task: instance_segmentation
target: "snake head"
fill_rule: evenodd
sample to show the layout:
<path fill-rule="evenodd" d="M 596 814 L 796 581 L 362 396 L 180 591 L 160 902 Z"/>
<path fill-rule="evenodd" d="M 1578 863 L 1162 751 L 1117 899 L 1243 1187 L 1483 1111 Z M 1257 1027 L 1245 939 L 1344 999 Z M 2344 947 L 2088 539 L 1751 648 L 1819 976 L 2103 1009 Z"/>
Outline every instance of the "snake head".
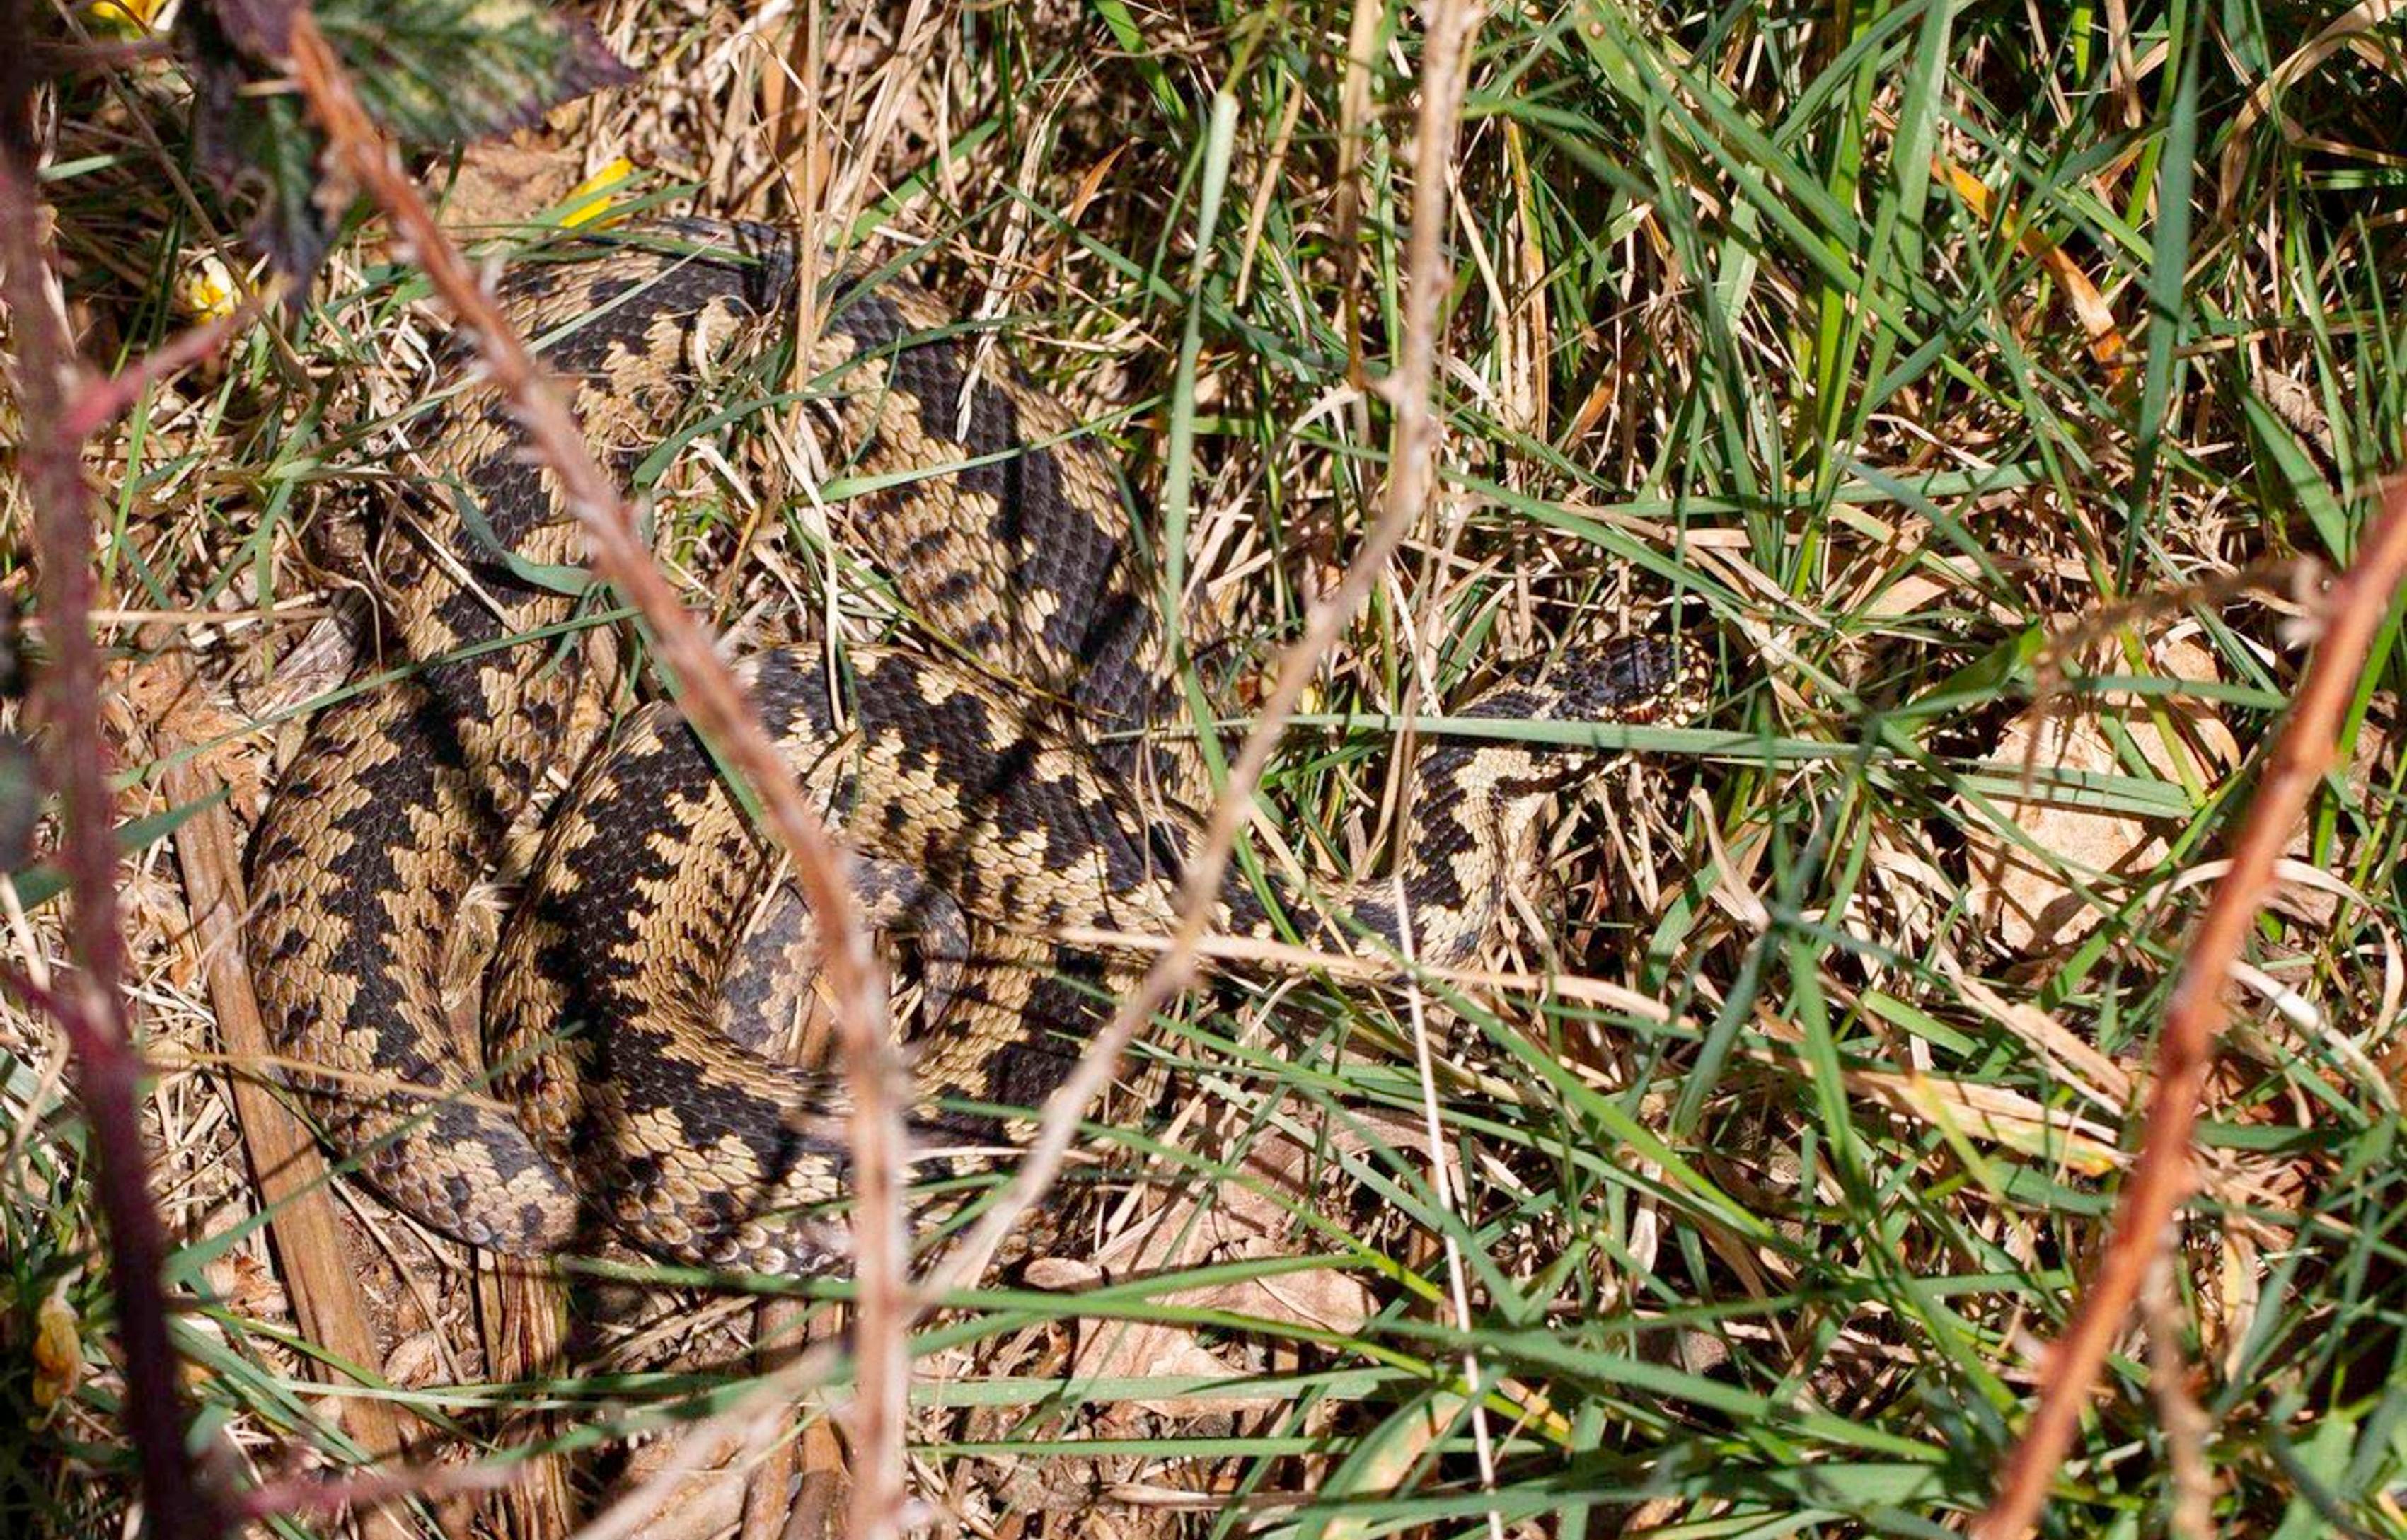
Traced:
<path fill-rule="evenodd" d="M 1694 641 L 1672 635 L 1636 635 L 1530 659 L 1457 713 L 1462 717 L 1542 724 L 1672 725 L 1700 716 L 1709 697 L 1712 671 L 1708 652 Z M 1465 806 L 1485 805 L 1504 831 L 1523 831 L 1548 795 L 1588 772 L 1595 750 L 1577 742 L 1516 737 L 1460 740 L 1435 749 L 1423 771 L 1432 799 Z"/>
<path fill-rule="evenodd" d="M 1471 706 L 1468 715 L 1631 725 L 1674 724 L 1691 720 L 1703 712 L 1712 681 L 1712 662 L 1705 649 L 1680 636 L 1635 635 L 1591 646 L 1574 648 L 1527 661 L 1513 670 L 1508 683 Z"/>

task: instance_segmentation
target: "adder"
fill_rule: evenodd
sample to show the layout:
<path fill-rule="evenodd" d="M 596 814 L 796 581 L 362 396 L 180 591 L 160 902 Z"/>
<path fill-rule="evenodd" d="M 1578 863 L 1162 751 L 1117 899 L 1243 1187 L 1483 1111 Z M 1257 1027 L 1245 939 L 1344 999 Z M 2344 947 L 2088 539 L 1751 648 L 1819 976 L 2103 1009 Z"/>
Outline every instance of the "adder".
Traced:
<path fill-rule="evenodd" d="M 707 752 L 665 698 L 633 711 L 562 796 L 487 976 L 485 1045 L 462 1042 L 444 1007 L 442 961 L 453 921 L 546 773 L 574 761 L 568 728 L 577 677 L 574 597 L 544 574 L 579 548 L 552 478 L 522 454 L 492 390 L 462 383 L 427 427 L 431 474 L 400 497 L 372 571 L 383 646 L 406 670 L 318 714 L 253 837 L 249 954 L 277 1049 L 303 1064 L 327 1134 L 397 1206 L 444 1235 L 511 1254 L 545 1256 L 581 1245 L 597 1217 L 654 1255 L 683 1262 L 797 1276 L 842 1265 L 845 1230 L 826 1214 L 846 1185 L 838 1086 L 766 1053 L 766 1024 L 722 1006 L 741 917 L 776 879 L 775 863 Z M 849 647 L 836 671 L 819 646 L 770 650 L 746 665 L 754 700 L 802 779 L 862 859 L 861 889 L 874 923 L 926 925 L 938 1017 L 915 1044 L 919 1136 L 933 1150 L 990 1149 L 1061 1078 L 1122 966 L 1051 940 L 1063 927 L 1165 928 L 1192 824 L 1151 810 L 1198 802 L 1209 790 L 1170 719 L 1178 703 L 1155 588 L 1109 467 L 1061 404 L 1006 371 L 971 381 L 971 348 L 934 302 L 904 283 L 847 280 L 832 297 L 806 362 L 859 494 L 847 508 L 852 545 L 876 556 L 926 647 Z M 505 307 L 566 385 L 591 438 L 623 476 L 705 388 L 715 360 L 773 348 L 797 310 L 795 250 L 765 230 L 690 221 L 568 241 L 520 258 L 502 284 Z M 1226 934 L 1326 936 L 1451 964 L 1476 951 L 1533 851 L 1534 820 L 1591 755 L 1513 739 L 1455 738 L 1426 747 L 1414 766 L 1416 843 L 1396 876 L 1303 896 L 1277 878 L 1229 881 L 1216 920 Z M 1525 665 L 1456 710 L 1467 718 L 1637 723 L 1680 719 L 1702 698 L 1705 662 L 1691 643 L 1639 636 Z"/>

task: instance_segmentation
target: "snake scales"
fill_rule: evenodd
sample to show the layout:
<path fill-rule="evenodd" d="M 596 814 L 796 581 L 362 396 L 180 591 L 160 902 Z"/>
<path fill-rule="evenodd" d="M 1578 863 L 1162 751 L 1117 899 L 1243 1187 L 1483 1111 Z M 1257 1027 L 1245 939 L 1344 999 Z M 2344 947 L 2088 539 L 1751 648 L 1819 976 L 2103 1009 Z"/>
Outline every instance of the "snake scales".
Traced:
<path fill-rule="evenodd" d="M 402 1209 L 448 1236 L 517 1255 L 573 1248 L 597 1219 L 665 1259 L 775 1273 L 812 1273 L 841 1262 L 844 1231 L 823 1216 L 846 1187 L 836 1086 L 764 1054 L 764 1025 L 722 1006 L 738 923 L 775 879 L 774 864 L 705 751 L 665 700 L 634 710 L 562 798 L 487 976 L 482 1054 L 446 1018 L 441 966 L 451 924 L 567 735 L 577 650 L 556 640 L 576 606 L 537 570 L 574 560 L 577 541 L 551 478 L 521 454 L 492 390 L 464 384 L 432 421 L 427 475 L 403 494 L 375 565 L 384 646 L 408 671 L 320 713 L 254 835 L 249 957 L 278 1051 L 308 1066 L 328 1136 Z M 851 648 L 835 676 L 819 648 L 773 649 L 746 665 L 763 720 L 858 853 L 874 922 L 976 939 L 927 946 L 940 1017 L 914 1047 L 923 1146 L 989 1147 L 1004 1138 L 1003 1108 L 1033 1106 L 1063 1075 L 1118 971 L 1047 938 L 1065 925 L 1157 932 L 1167 923 L 1189 823 L 1144 811 L 1203 793 L 1192 755 L 1152 727 L 1174 698 L 1155 601 L 1112 476 L 1061 406 L 1008 376 L 965 387 L 968 354 L 928 298 L 890 282 L 838 295 L 808 358 L 866 492 L 847 508 L 855 545 L 874 552 L 931 649 Z M 766 348 L 796 305 L 791 250 L 756 228 L 680 221 L 653 231 L 565 242 L 579 260 L 520 260 L 504 282 L 504 304 L 569 390 L 591 439 L 624 475 L 706 385 L 714 358 Z M 1317 921 L 1449 963 L 1476 949 L 1531 846 L 1533 818 L 1586 756 L 1507 740 L 1457 740 L 1426 749 L 1416 765 L 1417 844 L 1396 878 L 1320 895 Z M 1472 716 L 1644 722 L 1687 709 L 1702 690 L 1702 660 L 1674 641 L 1631 639 L 1521 670 L 1463 709 Z M 1232 934 L 1313 934 L 1317 907 L 1275 882 L 1230 882 L 1218 920 Z"/>

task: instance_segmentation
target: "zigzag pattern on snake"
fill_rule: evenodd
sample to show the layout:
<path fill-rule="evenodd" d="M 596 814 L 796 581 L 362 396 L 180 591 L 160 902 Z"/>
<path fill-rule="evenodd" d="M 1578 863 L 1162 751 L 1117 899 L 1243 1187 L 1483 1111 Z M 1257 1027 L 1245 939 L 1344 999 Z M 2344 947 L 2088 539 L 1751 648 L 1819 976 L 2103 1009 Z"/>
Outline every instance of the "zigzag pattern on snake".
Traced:
<path fill-rule="evenodd" d="M 533 576 L 577 551 L 551 478 L 521 455 L 491 389 L 463 387 L 432 428 L 429 477 L 401 500 L 375 567 L 383 641 L 410 671 L 320 713 L 253 837 L 250 962 L 278 1051 L 306 1063 L 327 1134 L 400 1208 L 445 1235 L 517 1255 L 572 1249 L 597 1218 L 667 1260 L 793 1275 L 841 1264 L 845 1152 L 836 1087 L 764 1054 L 765 1026 L 724 1006 L 737 928 L 774 879 L 775 864 L 705 751 L 665 700 L 634 710 L 563 797 L 487 977 L 485 1044 L 463 1043 L 443 1009 L 441 962 L 451 924 L 541 776 L 562 758 L 577 652 L 555 640 L 575 602 Z M 1161 808 L 1205 793 L 1195 756 L 1161 720 L 1175 699 L 1154 592 L 1110 471 L 1061 406 L 1008 374 L 968 387 L 968 349 L 926 296 L 891 282 L 838 293 L 804 371 L 828 386 L 846 471 L 873 489 L 847 507 L 852 544 L 875 556 L 928 648 L 851 647 L 833 675 L 819 647 L 771 650 L 746 665 L 756 702 L 802 780 L 862 859 L 860 887 L 874 923 L 930 931 L 932 1024 L 914 1047 L 923 1142 L 955 1151 L 1004 1140 L 1004 1109 L 1034 1105 L 1060 1079 L 1123 967 L 1050 940 L 1060 928 L 1165 929 L 1191 822 Z M 504 282 L 505 306 L 569 388 L 590 437 L 624 475 L 709 379 L 716 359 L 768 348 L 796 310 L 791 249 L 755 227 L 684 222 L 568 243 L 578 261 L 521 260 Z M 1475 952 L 1531 849 L 1537 814 L 1588 757 L 1535 744 L 1479 739 L 1437 743 L 1415 763 L 1417 844 L 1398 875 L 1306 901 L 1276 881 L 1229 883 L 1217 920 L 1227 934 L 1366 937 L 1443 965 Z M 1633 638 L 1517 670 L 1459 715 L 1640 723 L 1687 714 L 1703 693 L 1702 658 L 1676 640 Z"/>

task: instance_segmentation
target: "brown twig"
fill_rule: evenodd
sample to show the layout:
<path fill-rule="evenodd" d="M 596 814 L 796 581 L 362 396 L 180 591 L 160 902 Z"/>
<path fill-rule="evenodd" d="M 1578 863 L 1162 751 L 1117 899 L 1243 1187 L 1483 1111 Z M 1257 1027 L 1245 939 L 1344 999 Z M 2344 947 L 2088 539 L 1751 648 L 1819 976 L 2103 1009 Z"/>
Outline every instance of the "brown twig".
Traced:
<path fill-rule="evenodd" d="M 2313 791 L 2336 758 L 2340 727 L 2375 632 L 2407 572 L 2407 478 L 2386 486 L 2381 510 L 2366 531 L 2356 559 L 2325 594 L 2322 635 L 2282 734 L 2274 745 L 2218 883 L 2190 943 L 2159 1034 L 2139 1152 L 2118 1199 L 2107 1248 L 2063 1335 L 2050 1353 L 2039 1405 L 2005 1465 L 1995 1499 L 1972 1531 L 1981 1540 L 2017 1540 L 2032 1531 L 2109 1350 L 2192 1187 L 2192 1135 L 2225 1013 L 2224 992 L 2231 969 L 2270 890 L 2276 863 Z"/>
<path fill-rule="evenodd" d="M 490 1374 L 502 1380 L 531 1380 L 560 1370 L 566 1358 L 569 1292 L 564 1281 L 541 1266 L 507 1265 L 477 1270 L 477 1322 Z M 518 1540 L 547 1540 L 571 1532 L 575 1509 L 569 1457 L 557 1441 L 558 1413 L 540 1404 L 508 1419 L 501 1436 L 520 1446 L 521 1478 L 494 1490 L 483 1505 L 484 1517 L 500 1535 Z"/>
<path fill-rule="evenodd" d="M 464 1492 L 486 1492 L 505 1490 L 528 1475 L 524 1466 L 451 1465 L 419 1469 L 377 1469 L 331 1477 L 310 1475 L 270 1480 L 244 1494 L 238 1503 L 244 1518 L 254 1520 L 310 1515 L 335 1517 L 363 1509 L 377 1509 L 406 1497 L 440 1497 Z"/>
<path fill-rule="evenodd" d="M 766 1447 L 751 1452 L 736 1540 L 781 1540 L 792 1517 L 796 1483 L 801 1474 L 801 1449 L 798 1438 L 773 1437 Z M 795 1357 L 795 1338 L 807 1322 L 810 1308 L 803 1301 L 782 1298 L 764 1299 L 754 1311 L 755 1358 L 764 1374 L 774 1371 Z"/>
<path fill-rule="evenodd" d="M 265 1084 L 247 1074 L 226 1077 L 242 1143 L 249 1157 L 293 1319 L 335 1362 L 372 1366 L 377 1360 L 359 1281 L 348 1263 L 325 1165 L 310 1130 Z M 247 906 L 240 864 L 240 844 L 231 809 L 221 805 L 202 806 L 177 829 L 175 840 L 187 902 L 224 1054 L 236 1065 L 268 1055 L 268 1043 L 240 943 L 240 924 Z M 400 1419 L 391 1403 L 373 1396 L 349 1398 L 343 1406 L 343 1422 L 371 1459 L 399 1454 L 403 1447 Z M 208 800 L 221 784 L 201 760 L 175 755 L 181 745 L 154 731 L 153 750 L 165 766 L 161 788 L 171 804 L 192 806 Z M 396 1540 L 407 1532 L 391 1515 L 378 1511 L 362 1519 L 363 1533 L 373 1540 Z M 198 688 L 179 661 L 180 689 Z"/>
<path fill-rule="evenodd" d="M 2206 1446 L 2214 1429 L 2213 1418 L 2198 1401 L 2191 1384 L 2191 1371 L 2183 1347 L 2186 1326 L 2173 1284 L 2172 1262 L 2177 1252 L 2170 1248 L 2148 1271 L 2140 1304 L 2148 1337 L 2151 1389 L 2170 1465 L 2172 1500 L 2166 1506 L 2165 1533 L 2174 1540 L 2211 1540 L 2215 1532 L 2212 1516 L 2216 1486 Z"/>
<path fill-rule="evenodd" d="M 63 859 L 73 899 L 66 937 L 79 973 L 52 991 L 48 1010 L 68 1041 L 96 1157 L 93 1186 L 108 1230 L 108 1266 L 124 1360 L 124 1417 L 139 1462 L 142 1491 L 152 1533 L 169 1540 L 221 1534 L 225 1519 L 197 1484 L 184 1450 L 184 1415 L 162 1278 L 167 1238 L 150 1192 L 137 1104 L 145 1074 L 120 985 L 124 953 L 117 905 L 114 803 L 97 720 L 102 669 L 90 621 L 95 588 L 92 561 L 94 523 L 75 423 L 97 428 L 109 417 L 87 402 L 110 391 L 80 364 L 53 290 L 36 180 L 39 150 L 30 133 L 30 81 L 13 70 L 0 97 L 0 297 L 10 314 L 22 436 L 17 465 L 35 514 L 40 603 L 51 661 L 42 676 L 43 763 L 63 812 Z"/>
<path fill-rule="evenodd" d="M 652 559 L 631 507 L 591 453 L 573 415 L 431 212 L 365 110 L 306 7 L 292 17 L 290 62 L 311 115 L 329 141 L 329 154 L 382 208 L 456 320 L 474 335 L 482 362 L 535 452 L 560 479 L 569 506 L 587 531 L 592 569 L 645 617 L 657 654 L 676 677 L 687 718 L 723 755 L 757 798 L 771 834 L 792 858 L 794 875 L 827 942 L 825 962 L 852 1100 L 853 1262 L 857 1277 L 854 1535 L 863 1540 L 895 1533 L 903 1498 L 902 1436 L 908 1368 L 903 1279 L 907 1252 L 902 1176 L 906 1153 L 901 1110 L 906 1096 L 899 1055 L 888 1033 L 884 981 L 847 877 L 847 858 L 806 803 L 734 677 Z"/>
<path fill-rule="evenodd" d="M 215 353 L 226 341 L 242 331 L 263 312 L 272 294 L 264 291 L 249 296 L 235 310 L 183 332 L 129 367 L 114 375 L 90 382 L 71 404 L 64 427 L 74 439 L 80 441 L 113 421 L 153 386 L 180 370 Z"/>

